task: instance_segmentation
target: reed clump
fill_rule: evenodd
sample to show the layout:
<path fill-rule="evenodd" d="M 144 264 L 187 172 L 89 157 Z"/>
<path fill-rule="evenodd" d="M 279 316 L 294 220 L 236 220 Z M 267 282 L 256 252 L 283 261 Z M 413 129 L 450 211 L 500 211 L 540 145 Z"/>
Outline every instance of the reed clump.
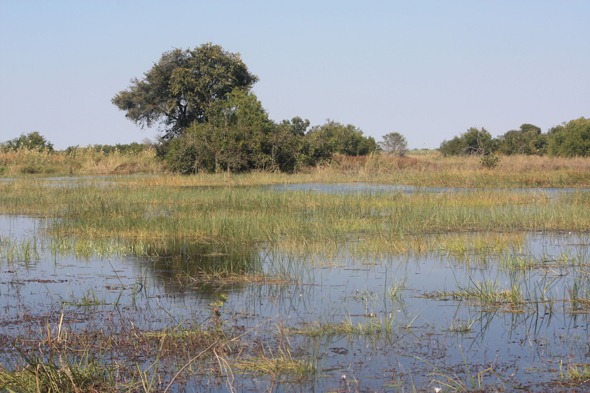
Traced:
<path fill-rule="evenodd" d="M 57 359 L 50 358 L 48 359 L 35 355 L 20 354 L 25 365 L 10 370 L 0 365 L 0 389 L 12 392 L 59 392 L 70 393 L 93 392 L 112 392 L 121 391 L 115 388 L 116 384 L 112 375 L 114 369 L 100 364 L 86 354 L 75 360 L 70 356 L 64 356 Z"/>

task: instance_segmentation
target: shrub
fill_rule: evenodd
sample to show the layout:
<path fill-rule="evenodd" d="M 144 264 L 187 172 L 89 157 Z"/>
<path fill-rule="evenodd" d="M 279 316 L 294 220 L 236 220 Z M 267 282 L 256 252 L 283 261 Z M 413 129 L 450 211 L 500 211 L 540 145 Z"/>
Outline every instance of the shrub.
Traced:
<path fill-rule="evenodd" d="M 455 137 L 450 141 L 443 141 L 439 150 L 444 156 L 455 155 L 481 155 L 493 152 L 496 150 L 496 142 L 488 131 L 483 128 L 479 130 L 476 128 L 472 127 L 459 137 Z"/>
<path fill-rule="evenodd" d="M 40 133 L 36 131 L 25 135 L 23 132 L 20 137 L 4 142 L 0 144 L 0 149 L 5 152 L 12 151 L 16 151 L 20 149 L 28 150 L 45 151 L 53 152 L 53 144 L 47 141 L 44 137 L 39 134 Z"/>
<path fill-rule="evenodd" d="M 383 136 L 383 141 L 379 145 L 383 151 L 390 155 L 395 155 L 399 157 L 404 157 L 407 153 L 408 150 L 407 145 L 407 141 L 405 137 L 399 133 L 395 132 Z"/>
<path fill-rule="evenodd" d="M 483 155 L 481 158 L 480 163 L 484 168 L 489 169 L 495 168 L 498 164 L 501 158 L 493 154 L 489 154 L 487 155 Z"/>
<path fill-rule="evenodd" d="M 564 125 L 564 127 L 556 130 L 549 141 L 548 148 L 549 154 L 553 156 L 572 157 L 578 156 L 585 157 L 590 156 L 590 119 L 586 119 L 583 117 L 571 121 Z"/>

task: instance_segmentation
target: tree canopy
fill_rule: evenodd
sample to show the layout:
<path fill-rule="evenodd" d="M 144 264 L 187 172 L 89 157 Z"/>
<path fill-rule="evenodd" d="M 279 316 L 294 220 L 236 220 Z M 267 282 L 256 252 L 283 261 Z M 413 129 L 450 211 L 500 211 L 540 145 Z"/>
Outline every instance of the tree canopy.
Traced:
<path fill-rule="evenodd" d="M 112 99 L 112 103 L 122 110 L 126 112 L 126 117 L 142 128 L 158 125 L 164 130 L 164 140 L 182 135 L 183 131 L 194 123 L 201 124 L 206 122 L 209 108 L 217 101 L 226 100 L 234 88 L 248 90 L 258 81 L 258 77 L 250 73 L 238 54 L 227 52 L 220 46 L 209 43 L 191 50 L 174 49 L 164 53 L 160 59 L 150 70 L 145 73 L 143 79 L 132 78 L 129 88 L 120 92 Z"/>
<path fill-rule="evenodd" d="M 450 155 L 480 155 L 489 153 L 496 150 L 496 141 L 485 128 L 479 129 L 472 127 L 465 132 L 449 141 L 442 141 L 439 151 L 445 156 Z"/>
<path fill-rule="evenodd" d="M 555 132 L 549 142 L 548 150 L 550 155 L 568 157 L 583 156 L 587 157 L 590 156 L 590 120 L 583 117 L 570 121 L 564 124 L 562 128 Z"/>

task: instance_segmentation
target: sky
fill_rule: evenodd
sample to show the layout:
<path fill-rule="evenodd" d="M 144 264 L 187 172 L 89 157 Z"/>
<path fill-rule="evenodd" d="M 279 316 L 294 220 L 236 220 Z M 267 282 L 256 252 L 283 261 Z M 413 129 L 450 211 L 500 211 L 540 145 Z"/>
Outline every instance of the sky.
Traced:
<path fill-rule="evenodd" d="M 240 55 L 250 71 L 261 79 L 252 89 L 273 120 L 279 121 L 299 116 L 321 126 L 328 118 L 344 124 L 353 124 L 378 141 L 386 134 L 397 131 L 407 138 L 409 148 L 433 148 L 473 127 L 483 127 L 496 137 L 527 122 L 539 126 L 544 131 L 563 122 L 590 115 L 590 1 L 497 0 L 493 1 L 362 1 L 229 1 L 167 1 L 96 0 L 48 1 L 0 0 L 0 143 L 36 130 L 59 149 L 76 145 L 128 143 L 157 138 L 158 128 L 141 130 L 110 102 L 118 92 L 129 87 L 131 78 L 141 78 L 165 52 L 175 48 L 189 49 L 210 42 Z"/>

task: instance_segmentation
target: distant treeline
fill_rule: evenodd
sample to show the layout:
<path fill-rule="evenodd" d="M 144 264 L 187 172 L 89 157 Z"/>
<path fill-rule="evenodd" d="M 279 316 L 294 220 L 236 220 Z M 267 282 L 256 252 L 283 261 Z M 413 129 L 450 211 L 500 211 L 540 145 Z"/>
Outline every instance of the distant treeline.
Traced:
<path fill-rule="evenodd" d="M 27 134 L 22 134 L 18 137 L 14 139 L 0 143 L 0 151 L 6 153 L 6 152 L 22 150 L 43 151 L 51 153 L 55 152 L 54 145 L 43 137 L 39 132 L 35 131 Z M 75 155 L 79 150 L 83 149 L 85 153 L 91 150 L 97 153 L 101 153 L 108 155 L 116 153 L 123 154 L 136 154 L 144 151 L 150 148 L 150 144 L 133 142 L 129 144 L 103 145 L 100 144 L 81 147 L 77 145 L 68 147 L 63 151 L 67 155 Z"/>
<path fill-rule="evenodd" d="M 87 146 L 82 148 L 78 146 L 71 146 L 65 149 L 65 154 L 75 154 L 80 149 L 90 149 L 98 153 L 102 153 L 106 155 L 117 153 L 122 154 L 136 154 L 144 151 L 150 148 L 150 144 L 133 142 L 129 144 L 103 145 L 99 145 L 101 144 Z"/>
<path fill-rule="evenodd" d="M 542 133 L 540 128 L 531 124 L 522 124 L 519 130 L 511 130 L 495 139 L 484 127 L 480 131 L 476 128 L 471 128 L 464 133 L 448 141 L 442 141 L 440 151 L 444 156 L 477 154 L 484 155 L 495 153 L 506 155 L 520 154 L 529 155 L 544 155 L 566 157 L 590 157 L 590 120 L 582 117 L 551 128 L 546 133 Z"/>

